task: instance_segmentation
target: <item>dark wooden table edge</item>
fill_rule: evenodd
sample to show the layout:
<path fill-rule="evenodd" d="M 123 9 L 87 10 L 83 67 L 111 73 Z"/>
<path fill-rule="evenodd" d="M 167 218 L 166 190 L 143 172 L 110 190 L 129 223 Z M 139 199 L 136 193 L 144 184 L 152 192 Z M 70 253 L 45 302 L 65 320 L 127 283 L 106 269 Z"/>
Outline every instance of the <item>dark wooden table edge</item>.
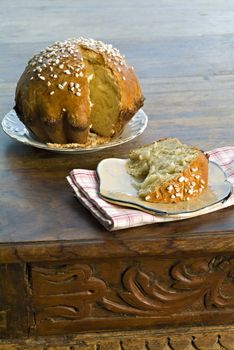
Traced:
<path fill-rule="evenodd" d="M 172 234 L 158 237 L 148 238 L 143 237 L 136 239 L 127 238 L 127 232 L 125 230 L 123 239 L 118 233 L 110 233 L 110 239 L 90 240 L 67 240 L 53 241 L 24 242 L 18 243 L 13 242 L 0 244 L 0 263 L 20 263 L 42 261 L 59 261 L 69 259 L 82 259 L 111 258 L 149 256 L 159 255 L 161 256 L 165 255 L 169 256 L 187 253 L 191 255 L 215 254 L 221 254 L 234 251 L 233 231 L 201 233 L 202 232 L 187 235 L 185 234 Z M 195 244 L 195 243 L 202 238 L 202 245 Z"/>

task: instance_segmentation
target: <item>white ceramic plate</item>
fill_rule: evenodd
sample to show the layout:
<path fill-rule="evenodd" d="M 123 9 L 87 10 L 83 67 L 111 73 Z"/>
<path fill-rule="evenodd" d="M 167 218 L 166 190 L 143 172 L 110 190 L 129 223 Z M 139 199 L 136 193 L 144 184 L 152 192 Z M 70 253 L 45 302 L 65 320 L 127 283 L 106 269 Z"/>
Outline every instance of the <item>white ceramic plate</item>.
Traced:
<path fill-rule="evenodd" d="M 135 180 L 132 176 L 127 173 L 126 168 L 127 159 L 108 158 L 103 160 L 98 164 L 97 171 L 100 183 L 99 194 L 104 199 L 112 203 L 121 205 L 122 206 L 133 207 L 152 214 L 174 216 L 181 215 L 190 217 L 192 212 L 193 213 L 204 209 L 226 200 L 232 194 L 232 185 L 226 178 L 226 176 L 222 169 L 215 162 L 209 162 L 209 186 L 199 197 L 191 199 L 190 201 L 183 201 L 171 204 L 159 203 L 149 203 L 138 197 L 136 187 L 134 186 Z"/>
<path fill-rule="evenodd" d="M 65 153 L 71 153 L 75 154 L 80 153 L 85 153 L 92 152 L 116 146 L 120 145 L 129 141 L 142 134 L 146 127 L 148 122 L 148 118 L 144 111 L 141 108 L 135 115 L 128 123 L 125 127 L 123 131 L 118 137 L 114 138 L 109 142 L 105 144 L 83 148 L 61 148 L 48 146 L 46 143 L 39 142 L 27 129 L 24 125 L 19 119 L 15 111 L 13 110 L 6 114 L 2 121 L 2 127 L 5 133 L 12 138 L 26 145 L 32 146 L 38 148 L 44 149 L 50 151 Z"/>

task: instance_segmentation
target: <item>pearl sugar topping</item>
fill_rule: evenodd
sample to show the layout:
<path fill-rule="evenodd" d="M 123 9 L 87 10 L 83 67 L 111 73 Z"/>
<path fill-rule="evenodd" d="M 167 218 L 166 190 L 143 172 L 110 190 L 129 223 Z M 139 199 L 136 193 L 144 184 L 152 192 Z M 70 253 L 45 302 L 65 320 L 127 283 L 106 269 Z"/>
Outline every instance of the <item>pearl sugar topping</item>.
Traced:
<path fill-rule="evenodd" d="M 77 78 L 84 76 L 83 70 L 85 66 L 83 58 L 80 56 L 79 47 L 80 46 L 108 56 L 107 60 L 115 65 L 119 65 L 121 66 L 126 65 L 124 58 L 120 53 L 118 49 L 114 48 L 110 45 L 93 39 L 86 39 L 82 37 L 76 39 L 69 39 L 63 42 L 58 41 L 46 48 L 38 54 L 33 57 L 28 63 L 30 65 L 34 68 L 33 71 L 37 78 L 45 82 L 47 87 L 50 87 L 53 81 L 58 78 L 58 74 L 51 74 L 57 66 L 57 72 L 61 71 L 64 77 L 64 81 L 57 82 L 53 87 L 53 89 L 48 89 L 49 95 L 53 95 L 56 91 L 56 89 L 60 90 L 64 90 L 66 86 L 66 91 L 76 96 L 81 96 L 81 90 L 80 85 L 77 81 Z M 66 76 L 74 79 L 74 83 L 67 83 Z M 121 78 L 125 81 L 125 75 Z M 36 77 L 31 76 L 30 80 Z M 122 70 L 118 67 L 119 72 Z"/>

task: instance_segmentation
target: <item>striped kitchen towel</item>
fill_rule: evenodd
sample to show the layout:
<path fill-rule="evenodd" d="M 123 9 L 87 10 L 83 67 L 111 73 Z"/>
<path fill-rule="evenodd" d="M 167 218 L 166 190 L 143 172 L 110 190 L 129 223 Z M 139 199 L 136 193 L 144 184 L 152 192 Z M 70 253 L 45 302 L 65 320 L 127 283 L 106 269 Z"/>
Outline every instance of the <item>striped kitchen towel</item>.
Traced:
<path fill-rule="evenodd" d="M 79 200 L 108 231 L 123 229 L 149 224 L 180 220 L 187 218 L 189 216 L 178 215 L 176 218 L 167 216 L 154 215 L 138 210 L 120 206 L 109 203 L 98 196 L 98 188 L 99 186 L 96 171 L 92 170 L 78 169 L 73 169 L 67 177 L 67 179 L 73 189 L 76 196 Z M 229 181 L 234 185 L 234 147 L 221 147 L 205 153 L 210 155 L 209 159 L 220 165 L 225 172 Z M 228 199 L 227 201 L 221 202 L 214 206 L 206 208 L 197 212 L 192 213 L 190 217 L 206 214 L 213 211 L 219 210 L 234 204 L 234 192 Z"/>

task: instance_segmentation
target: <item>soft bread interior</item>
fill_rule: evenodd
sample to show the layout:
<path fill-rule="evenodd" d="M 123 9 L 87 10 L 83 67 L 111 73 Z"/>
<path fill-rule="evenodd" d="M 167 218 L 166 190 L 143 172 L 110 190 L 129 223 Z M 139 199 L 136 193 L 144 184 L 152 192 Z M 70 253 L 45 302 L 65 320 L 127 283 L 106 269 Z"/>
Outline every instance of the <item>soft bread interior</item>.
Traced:
<path fill-rule="evenodd" d="M 178 139 L 166 139 L 159 142 L 156 142 L 152 145 L 141 148 L 131 152 L 130 156 L 130 160 L 127 165 L 128 172 L 133 176 L 141 180 L 138 185 L 139 193 L 140 196 L 145 197 L 150 192 L 161 186 L 172 179 L 177 177 L 189 164 L 198 154 L 198 150 L 181 143 Z"/>
<path fill-rule="evenodd" d="M 102 57 L 94 52 L 90 50 L 85 49 L 81 49 L 85 64 L 88 76 L 90 93 L 91 109 L 91 130 L 99 135 L 103 136 L 110 137 L 114 135 L 115 131 L 114 127 L 117 122 L 119 117 L 120 107 L 120 102 L 119 90 L 113 74 L 111 70 L 104 64 Z"/>

